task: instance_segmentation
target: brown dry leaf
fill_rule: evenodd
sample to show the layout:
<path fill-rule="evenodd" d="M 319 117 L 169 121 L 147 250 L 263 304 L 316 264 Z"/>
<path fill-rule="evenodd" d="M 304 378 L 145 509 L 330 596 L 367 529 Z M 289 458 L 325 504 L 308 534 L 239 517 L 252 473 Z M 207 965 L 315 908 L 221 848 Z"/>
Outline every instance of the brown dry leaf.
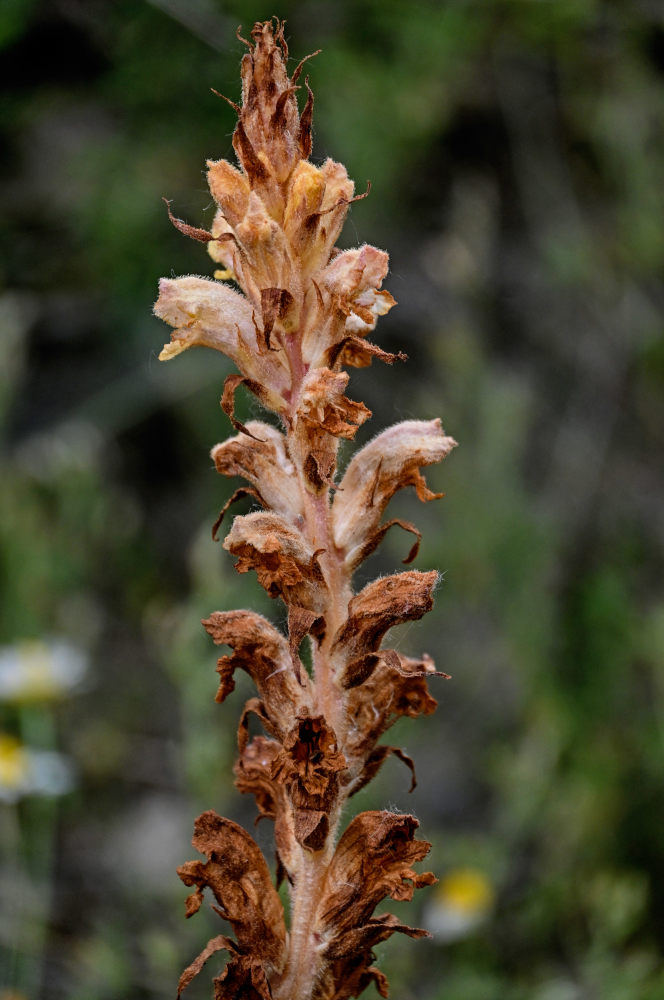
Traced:
<path fill-rule="evenodd" d="M 242 574 L 254 568 L 259 582 L 271 597 L 280 596 L 287 605 L 293 604 L 319 614 L 324 610 L 326 596 L 324 579 L 318 561 L 319 552 L 311 551 L 300 532 L 287 523 L 284 517 L 274 513 L 260 511 L 235 518 L 231 529 L 224 542 L 224 548 L 239 558 L 234 567 Z"/>
<path fill-rule="evenodd" d="M 380 529 L 380 521 L 388 502 L 400 488 L 413 485 L 420 500 L 430 500 L 442 496 L 429 491 L 419 468 L 439 462 L 456 446 L 456 441 L 445 435 L 438 419 L 430 421 L 406 421 L 389 428 L 380 434 L 355 454 L 346 471 L 332 505 L 332 517 L 335 545 L 346 552 L 346 565 L 353 569 L 370 553 L 372 541 Z"/>
<path fill-rule="evenodd" d="M 208 859 L 205 863 L 200 861 L 187 862 L 178 869 L 178 875 L 186 886 L 197 886 L 196 897 L 206 886 L 211 889 L 219 906 L 219 914 L 232 924 L 240 951 L 249 953 L 269 968 L 280 970 L 283 964 L 286 935 L 282 904 L 272 884 L 266 862 L 258 846 L 246 831 L 237 824 L 209 810 L 197 818 L 194 829 L 193 846 Z"/>
<path fill-rule="evenodd" d="M 246 424 L 246 433 L 241 433 L 215 446 L 210 453 L 219 474 L 226 476 L 242 476 L 257 489 L 266 506 L 293 522 L 302 515 L 302 500 L 298 478 L 293 464 L 288 454 L 285 436 L 274 427 L 260 421 L 251 421 Z"/>

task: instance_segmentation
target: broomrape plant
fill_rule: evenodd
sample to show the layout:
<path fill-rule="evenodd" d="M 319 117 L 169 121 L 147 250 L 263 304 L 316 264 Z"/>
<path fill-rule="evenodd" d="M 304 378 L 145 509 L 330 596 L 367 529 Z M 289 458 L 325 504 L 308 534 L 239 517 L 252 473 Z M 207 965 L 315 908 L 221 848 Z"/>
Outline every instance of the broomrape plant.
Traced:
<path fill-rule="evenodd" d="M 353 593 L 352 574 L 395 524 L 415 538 L 405 563 L 415 560 L 421 537 L 416 527 L 400 519 L 382 520 L 388 501 L 401 488 L 412 485 L 423 502 L 442 496 L 429 490 L 419 469 L 442 460 L 456 444 L 437 421 L 404 421 L 382 432 L 355 454 L 338 482 L 337 457 L 340 439 L 352 439 L 371 411 L 344 395 L 349 378 L 345 368 L 406 359 L 382 350 L 366 338 L 395 301 L 381 286 L 388 269 L 388 254 L 368 245 L 340 252 L 335 246 L 355 191 L 344 167 L 328 158 L 319 168 L 310 162 L 313 95 L 306 80 L 307 99 L 300 114 L 295 94 L 305 59 L 288 76 L 283 22 L 255 24 L 242 61 L 242 101 L 233 138 L 239 169 L 224 160 L 208 161 L 208 182 L 218 210 L 210 233 L 170 216 L 178 230 L 204 243 L 218 267 L 213 280 L 195 276 L 162 280 L 154 313 L 175 328 L 159 357 L 166 361 L 192 346 L 205 345 L 228 355 L 240 372 L 226 377 L 221 404 L 238 434 L 211 450 L 218 473 L 247 480 L 230 498 L 213 529 L 215 537 L 228 506 L 241 496 L 252 496 L 261 509 L 235 518 L 224 542 L 240 574 L 254 569 L 260 584 L 287 607 L 288 636 L 252 610 L 215 611 L 202 623 L 215 644 L 232 650 L 218 658 L 219 703 L 233 691 L 236 668 L 249 673 L 258 693 L 245 704 L 239 723 L 235 784 L 241 792 L 254 794 L 259 815 L 274 820 L 278 884 L 286 878 L 290 894 L 290 926 L 261 850 L 243 827 L 209 810 L 196 819 L 193 845 L 206 859 L 187 862 L 177 872 L 192 891 L 185 906 L 188 918 L 199 910 L 206 887 L 213 893 L 218 914 L 232 926 L 235 937 L 216 936 L 180 977 L 179 995 L 214 953 L 226 949 L 230 959 L 214 983 L 214 1000 L 344 1000 L 358 995 L 371 981 L 387 997 L 387 979 L 373 964 L 372 948 L 398 931 L 415 938 L 427 935 L 388 914 L 374 915 L 375 906 L 386 897 L 403 901 L 436 878 L 412 867 L 426 856 L 431 845 L 416 838 L 417 819 L 387 811 L 366 811 L 354 817 L 339 839 L 338 826 L 346 801 L 369 782 L 392 753 L 415 770 L 403 750 L 378 741 L 399 717 L 431 714 L 437 705 L 426 684 L 437 673 L 430 656 L 414 659 L 381 645 L 390 627 L 420 618 L 430 610 L 438 573 L 410 570 L 379 579 Z M 277 416 L 282 429 L 257 420 L 243 425 L 234 415 L 234 394 L 241 383 Z M 306 636 L 312 648 L 312 673 L 304 667 L 298 651 Z M 249 736 L 249 719 L 256 715 L 266 735 Z"/>

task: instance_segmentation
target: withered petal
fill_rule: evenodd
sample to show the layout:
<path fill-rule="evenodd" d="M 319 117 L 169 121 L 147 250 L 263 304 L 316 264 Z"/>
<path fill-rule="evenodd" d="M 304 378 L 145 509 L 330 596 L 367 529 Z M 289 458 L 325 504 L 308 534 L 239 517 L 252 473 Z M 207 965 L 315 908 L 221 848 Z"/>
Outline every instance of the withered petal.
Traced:
<path fill-rule="evenodd" d="M 380 544 L 390 528 L 396 525 L 416 536 L 416 539 L 403 562 L 405 564 L 411 563 L 417 556 L 421 540 L 421 532 L 411 523 L 398 518 L 394 518 L 379 526 L 372 534 L 367 537 L 362 546 L 357 546 L 348 556 L 346 563 L 349 569 L 353 569 L 360 565 Z"/>
<path fill-rule="evenodd" d="M 285 637 L 269 622 L 256 612 L 240 610 L 239 611 L 213 612 L 208 619 L 202 620 L 202 624 L 216 645 L 229 645 L 234 651 L 233 668 L 240 667 L 250 674 L 261 694 L 265 694 L 268 690 L 267 682 L 274 676 L 275 678 L 288 671 L 290 664 L 289 648 Z M 293 694 L 297 690 L 297 686 L 293 685 Z"/>
<path fill-rule="evenodd" d="M 391 627 L 405 622 L 419 619 L 433 607 L 432 592 L 438 580 L 437 571 L 422 572 L 413 570 L 378 579 L 369 584 L 349 602 L 347 622 L 338 630 L 332 645 L 332 653 L 343 658 L 345 663 L 350 658 L 354 659 L 368 652 L 376 652 L 384 635 Z"/>
<path fill-rule="evenodd" d="M 379 745 L 373 749 L 367 758 L 364 767 L 357 780 L 352 785 L 350 794 L 354 795 L 367 785 L 376 775 L 389 755 L 394 755 L 405 764 L 411 772 L 411 784 L 408 792 L 413 791 L 417 785 L 415 766 L 411 757 L 397 746 Z"/>
<path fill-rule="evenodd" d="M 362 926 L 351 930 L 339 938 L 333 940 L 326 950 L 326 957 L 333 959 L 350 957 L 366 952 L 391 936 L 396 932 L 402 933 L 412 938 L 422 938 L 432 936 L 426 930 L 403 924 L 392 914 L 383 914 L 371 918 Z"/>
<path fill-rule="evenodd" d="M 256 488 L 268 507 L 293 522 L 302 515 L 302 498 L 298 478 L 293 464 L 288 454 L 285 436 L 274 427 L 260 421 L 249 421 L 246 426 L 248 434 L 241 433 L 215 446 L 210 453 L 219 474 L 226 476 L 242 476 Z"/>
<path fill-rule="evenodd" d="M 324 635 L 325 621 L 323 617 L 315 612 L 290 604 L 288 611 L 289 646 L 295 672 L 299 679 L 301 674 L 302 664 L 299 655 L 299 648 L 303 638 L 308 634 L 313 633 L 320 639 Z"/>
<path fill-rule="evenodd" d="M 260 439 L 256 438 L 234 415 L 234 404 L 235 393 L 238 387 L 243 384 L 260 399 L 265 398 L 265 393 L 261 384 L 242 375 L 230 374 L 225 379 L 221 402 L 221 407 L 229 418 L 234 428 L 249 437 L 254 438 L 260 442 Z"/>
<path fill-rule="evenodd" d="M 221 509 L 219 514 L 212 527 L 211 533 L 213 541 L 218 541 L 218 532 L 226 513 L 234 503 L 248 496 L 252 497 L 256 500 L 265 508 L 267 505 L 257 490 L 252 487 L 240 487 L 234 491 L 230 498 L 226 502 Z"/>
<path fill-rule="evenodd" d="M 292 527 L 280 514 L 260 511 L 235 518 L 231 529 L 224 542 L 224 548 L 237 557 L 236 568 L 242 574 L 254 568 L 260 583 L 271 597 L 282 597 L 286 604 L 295 604 L 300 607 L 320 613 L 325 603 L 325 581 L 316 557 L 317 553 L 309 548 L 301 532 Z"/>
<path fill-rule="evenodd" d="M 431 845 L 425 841 L 417 840 L 414 835 L 419 823 L 413 816 L 395 814 L 388 811 L 370 811 L 361 813 L 352 820 L 338 844 L 329 869 L 326 892 L 318 911 L 317 926 L 323 938 L 330 941 L 342 939 L 344 934 L 368 924 L 376 905 L 388 896 L 396 900 L 411 899 L 415 888 L 432 883 L 434 879 L 431 873 L 417 874 L 411 866 L 427 856 Z"/>
<path fill-rule="evenodd" d="M 438 705 L 428 691 L 427 678 L 433 676 L 449 676 L 437 673 L 430 658 L 426 656 L 418 660 L 390 651 L 381 651 L 376 654 L 376 661 L 368 677 L 358 686 L 350 687 L 347 697 L 347 712 L 352 724 L 345 748 L 351 762 L 351 768 L 356 781 L 380 737 L 398 719 L 404 716 L 414 718 L 420 715 L 430 715 Z M 359 673 L 364 667 L 361 659 L 355 668 Z M 382 653 L 389 653 L 389 657 L 383 657 Z"/>
<path fill-rule="evenodd" d="M 210 940 L 204 949 L 190 965 L 185 969 L 180 978 L 178 985 L 178 991 L 177 996 L 179 1000 L 182 993 L 191 982 L 200 972 L 207 961 L 211 956 L 221 950 L 227 950 L 232 954 L 237 954 L 235 942 L 223 935 L 219 935 Z"/>
<path fill-rule="evenodd" d="M 178 869 L 179 876 L 186 885 L 211 889 L 219 905 L 221 914 L 233 927 L 240 949 L 251 953 L 259 960 L 278 970 L 283 964 L 286 935 L 282 904 L 271 882 L 269 871 L 259 847 L 247 832 L 237 824 L 209 810 L 200 815 L 195 823 L 192 845 L 207 858 L 207 862 L 189 862 Z"/>
<path fill-rule="evenodd" d="M 294 834 L 298 842 L 309 850 L 317 851 L 323 847 L 329 828 L 329 814 L 338 796 L 340 773 L 346 770 L 346 759 L 337 746 L 336 736 L 322 716 L 309 716 L 302 714 L 298 717 L 295 725 L 284 739 L 282 748 L 273 760 L 271 776 L 285 788 L 293 808 Z"/>
<path fill-rule="evenodd" d="M 214 1000 L 272 1000 L 272 995 L 263 963 L 251 955 L 237 954 L 227 964 L 221 975 L 213 980 L 214 992 Z"/>
<path fill-rule="evenodd" d="M 342 688 L 349 689 L 357 686 L 367 680 L 372 674 L 379 663 L 384 662 L 386 666 L 400 670 L 400 656 L 396 651 L 387 649 L 364 654 L 346 665 L 339 679 Z"/>
<path fill-rule="evenodd" d="M 263 323 L 263 334 L 265 346 L 268 350 L 273 349 L 270 340 L 276 322 L 289 334 L 295 324 L 295 302 L 292 295 L 287 289 L 271 287 L 262 289 L 261 296 L 261 307 Z"/>
<path fill-rule="evenodd" d="M 259 814 L 255 822 L 264 817 L 275 819 L 279 802 L 285 803 L 285 793 L 283 787 L 274 781 L 271 775 L 274 761 L 281 748 L 277 741 L 256 735 L 244 748 L 234 766 L 235 784 L 240 792 L 254 795 Z"/>
<path fill-rule="evenodd" d="M 349 336 L 333 346 L 327 363 L 330 367 L 336 362 L 343 366 L 360 367 L 366 367 L 371 364 L 373 357 L 390 365 L 397 361 L 405 362 L 409 357 L 403 352 L 392 353 L 387 352 L 362 337 Z"/>
<path fill-rule="evenodd" d="M 335 372 L 325 368 L 318 368 L 312 370 L 306 377 L 303 383 L 298 417 L 311 427 L 321 429 L 332 435 L 350 439 L 354 436 L 359 426 L 371 416 L 371 411 L 362 403 L 354 402 L 343 394 L 349 378 L 347 373 Z"/>
<path fill-rule="evenodd" d="M 240 755 L 244 754 L 249 738 L 249 716 L 253 714 L 259 719 L 265 730 L 269 735 L 277 739 L 284 737 L 282 727 L 274 722 L 268 713 L 264 702 L 257 698 L 251 698 L 246 701 L 238 723 L 237 732 L 237 742 Z"/>

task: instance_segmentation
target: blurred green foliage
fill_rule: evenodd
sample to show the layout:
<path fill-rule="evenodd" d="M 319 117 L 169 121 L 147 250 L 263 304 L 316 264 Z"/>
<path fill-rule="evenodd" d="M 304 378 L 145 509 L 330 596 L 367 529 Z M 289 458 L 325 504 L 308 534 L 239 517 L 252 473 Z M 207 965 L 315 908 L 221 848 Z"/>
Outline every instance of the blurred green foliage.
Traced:
<path fill-rule="evenodd" d="M 169 227 L 160 197 L 172 197 L 177 214 L 200 226 L 213 217 L 203 174 L 205 159 L 231 155 L 233 113 L 209 88 L 237 99 L 242 48 L 234 28 L 277 13 L 286 18 L 294 57 L 324 49 L 307 67 L 316 96 L 314 157 L 340 159 L 371 197 L 353 208 L 344 236 L 346 245 L 369 240 L 391 251 L 389 287 L 401 304 L 377 327 L 380 344 L 411 354 L 406 368 L 362 370 L 353 376 L 354 398 L 364 399 L 376 415 L 360 440 L 396 419 L 440 416 L 462 446 L 428 479 L 447 499 L 420 509 L 412 496 L 393 503 L 426 532 L 418 567 L 445 571 L 434 614 L 397 640 L 414 654 L 427 648 L 454 680 L 440 683 L 441 710 L 395 734 L 417 760 L 419 785 L 412 797 L 395 761 L 356 804 L 416 811 L 438 872 L 461 865 L 482 871 L 497 895 L 491 917 L 456 942 L 391 942 L 379 956 L 397 997 L 455 1000 L 659 1000 L 664 994 L 661 954 L 664 920 L 662 753 L 664 746 L 664 597 L 662 593 L 664 393 L 664 188 L 664 13 L 649 0 L 453 0 L 404 4 L 383 0 L 267 4 L 217 0 L 7 0 L 0 9 L 0 131 L 6 151 L 0 189 L 0 407 L 4 419 L 0 471 L 0 642 L 11 650 L 23 639 L 65 637 L 91 660 L 87 686 L 56 701 L 0 702 L 0 728 L 37 748 L 61 751 L 76 763 L 77 788 L 62 798 L 1 802 L 0 997 L 97 1000 L 173 995 L 177 976 L 217 926 L 207 915 L 185 924 L 175 865 L 189 857 L 189 829 L 198 809 L 215 807 L 250 826 L 255 809 L 236 795 L 229 779 L 242 686 L 222 708 L 213 703 L 215 654 L 197 622 L 213 609 L 251 605 L 281 623 L 284 616 L 209 538 L 210 525 L 232 488 L 210 469 L 209 447 L 230 432 L 218 402 L 227 362 L 193 352 L 164 367 L 155 358 L 169 332 L 149 315 L 158 276 L 213 270 L 203 250 Z M 391 571 L 406 552 L 396 534 L 370 562 L 367 574 Z M 405 920 L 423 920 L 438 897 L 401 907 Z M 271 857 L 271 831 L 262 823 L 255 835 Z M 191 987 L 192 1000 L 210 993 L 203 981 Z"/>

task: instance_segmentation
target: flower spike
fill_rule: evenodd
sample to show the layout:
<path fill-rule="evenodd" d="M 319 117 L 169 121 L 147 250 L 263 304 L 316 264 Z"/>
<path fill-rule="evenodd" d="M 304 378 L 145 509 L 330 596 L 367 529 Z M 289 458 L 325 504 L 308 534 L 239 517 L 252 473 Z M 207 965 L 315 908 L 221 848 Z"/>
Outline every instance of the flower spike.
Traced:
<path fill-rule="evenodd" d="M 398 747 L 379 742 L 396 719 L 430 714 L 437 707 L 427 683 L 438 674 L 430 657 L 412 658 L 382 644 L 392 626 L 419 619 L 432 608 L 438 573 L 413 569 L 374 581 L 355 594 L 352 574 L 394 525 L 415 536 L 404 563 L 415 560 L 422 540 L 419 528 L 399 518 L 382 519 L 395 492 L 411 485 L 422 502 L 442 497 L 428 487 L 421 470 L 444 459 L 456 445 L 437 420 L 403 422 L 380 433 L 354 455 L 340 480 L 336 468 L 340 440 L 352 440 L 371 412 L 346 394 L 350 368 L 368 366 L 375 357 L 390 364 L 407 356 L 386 352 L 367 338 L 396 301 L 382 286 L 388 272 L 388 254 L 369 245 L 342 251 L 335 245 L 351 203 L 363 200 L 341 164 L 329 159 L 319 167 L 310 161 L 313 94 L 305 78 L 306 97 L 301 112 L 296 95 L 305 57 L 289 76 L 284 23 L 276 19 L 254 25 L 241 65 L 242 105 L 224 98 L 239 115 L 232 142 L 238 161 L 208 160 L 208 183 L 218 211 L 208 232 L 168 215 L 180 232 L 204 244 L 219 269 L 212 278 L 193 276 L 162 280 L 154 312 L 174 329 L 159 358 L 167 360 L 196 345 L 225 354 L 238 370 L 226 376 L 220 404 L 237 433 L 211 450 L 217 473 L 245 480 L 223 507 L 212 531 L 215 539 L 229 506 L 239 497 L 253 497 L 256 509 L 234 518 L 223 544 L 241 574 L 253 570 L 269 596 L 283 603 L 287 635 L 252 610 L 212 612 L 202 623 L 215 644 L 228 650 L 218 658 L 219 703 L 234 691 L 236 669 L 248 673 L 257 689 L 240 714 L 235 782 L 239 791 L 254 795 L 259 818 L 273 819 L 278 881 L 287 879 L 291 908 L 289 931 L 261 849 L 241 827 L 209 810 L 196 820 L 193 844 L 206 860 L 191 861 L 179 868 L 180 879 L 193 890 L 186 903 L 187 917 L 197 912 L 208 889 L 235 937 L 216 935 L 181 975 L 180 992 L 223 950 L 229 954 L 226 966 L 214 980 L 214 1000 L 348 1000 L 372 983 L 387 997 L 387 979 L 373 964 L 373 948 L 396 932 L 416 938 L 427 934 L 375 909 L 383 899 L 406 900 L 436 879 L 416 869 L 431 845 L 415 838 L 417 819 L 384 811 L 357 814 L 339 838 L 340 817 L 347 800 L 373 778 L 389 755 L 398 757 L 416 777 L 413 761 Z M 235 414 L 235 393 L 242 384 L 274 418 L 242 424 Z M 257 719 L 265 735 L 249 734 Z"/>

